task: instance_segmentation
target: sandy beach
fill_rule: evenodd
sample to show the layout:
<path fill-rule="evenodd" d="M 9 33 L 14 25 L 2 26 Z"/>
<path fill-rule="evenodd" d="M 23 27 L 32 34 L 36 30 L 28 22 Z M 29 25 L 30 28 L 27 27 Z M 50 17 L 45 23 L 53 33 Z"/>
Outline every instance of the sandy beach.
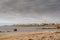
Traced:
<path fill-rule="evenodd" d="M 58 31 L 51 31 L 39 32 L 16 32 L 4 33 L 0 33 L 0 40 L 60 40 L 60 31 L 56 30 Z"/>

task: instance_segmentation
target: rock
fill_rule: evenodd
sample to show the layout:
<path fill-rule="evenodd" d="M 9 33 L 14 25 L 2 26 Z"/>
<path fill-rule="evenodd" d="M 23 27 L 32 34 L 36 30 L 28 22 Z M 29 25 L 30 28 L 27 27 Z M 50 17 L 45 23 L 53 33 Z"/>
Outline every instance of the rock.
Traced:
<path fill-rule="evenodd" d="M 17 31 L 17 29 L 14 29 L 14 31 Z"/>

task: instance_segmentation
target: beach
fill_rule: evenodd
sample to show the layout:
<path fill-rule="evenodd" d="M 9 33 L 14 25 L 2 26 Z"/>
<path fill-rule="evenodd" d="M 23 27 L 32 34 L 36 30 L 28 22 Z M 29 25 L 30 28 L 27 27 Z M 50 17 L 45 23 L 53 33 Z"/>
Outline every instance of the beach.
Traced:
<path fill-rule="evenodd" d="M 38 32 L 16 32 L 4 33 L 0 33 L 0 40 L 60 40 L 60 30 L 56 30 L 54 31 L 50 31 Z"/>

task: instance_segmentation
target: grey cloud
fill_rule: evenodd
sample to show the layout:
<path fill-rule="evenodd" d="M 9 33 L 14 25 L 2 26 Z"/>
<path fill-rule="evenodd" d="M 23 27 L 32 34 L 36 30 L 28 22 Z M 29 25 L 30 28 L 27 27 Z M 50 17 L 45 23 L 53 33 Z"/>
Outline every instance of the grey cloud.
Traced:
<path fill-rule="evenodd" d="M 0 0 L 3 2 L 0 4 L 1 6 L 1 11 L 3 12 L 7 12 L 11 11 L 16 12 L 14 11 L 20 12 L 27 13 L 31 12 L 29 13 L 33 12 L 38 13 L 45 12 L 49 11 L 47 12 L 55 12 L 56 10 L 60 10 L 60 0 Z"/>
<path fill-rule="evenodd" d="M 18 18 L 16 19 L 19 20 L 22 18 L 25 19 L 23 18 L 28 18 L 26 19 L 30 18 L 34 19 L 35 21 L 35 19 L 40 20 L 45 20 L 44 17 L 41 16 L 43 16 L 52 17 L 50 18 L 55 20 L 56 19 L 60 20 L 59 18 L 60 16 L 60 0 L 0 0 L 0 17 L 4 19 L 8 19 L 8 21 L 14 20 L 17 20 L 14 18 Z M 48 21 L 47 18 L 46 20 Z M 11 19 L 12 20 L 10 20 L 10 19 Z M 49 22 L 50 22 L 50 21 L 49 20 Z"/>

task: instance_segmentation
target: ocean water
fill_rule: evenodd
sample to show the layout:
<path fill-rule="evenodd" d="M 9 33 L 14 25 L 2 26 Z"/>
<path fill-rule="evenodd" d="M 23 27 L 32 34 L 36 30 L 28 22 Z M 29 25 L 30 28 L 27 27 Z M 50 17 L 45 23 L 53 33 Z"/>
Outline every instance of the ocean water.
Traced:
<path fill-rule="evenodd" d="M 0 31 L 9 32 L 13 32 L 14 29 L 17 29 L 17 32 L 32 32 L 43 31 L 52 31 L 57 29 L 57 27 L 48 27 L 46 26 L 42 27 L 44 26 L 38 27 L 21 27 L 9 26 L 0 26 Z"/>

